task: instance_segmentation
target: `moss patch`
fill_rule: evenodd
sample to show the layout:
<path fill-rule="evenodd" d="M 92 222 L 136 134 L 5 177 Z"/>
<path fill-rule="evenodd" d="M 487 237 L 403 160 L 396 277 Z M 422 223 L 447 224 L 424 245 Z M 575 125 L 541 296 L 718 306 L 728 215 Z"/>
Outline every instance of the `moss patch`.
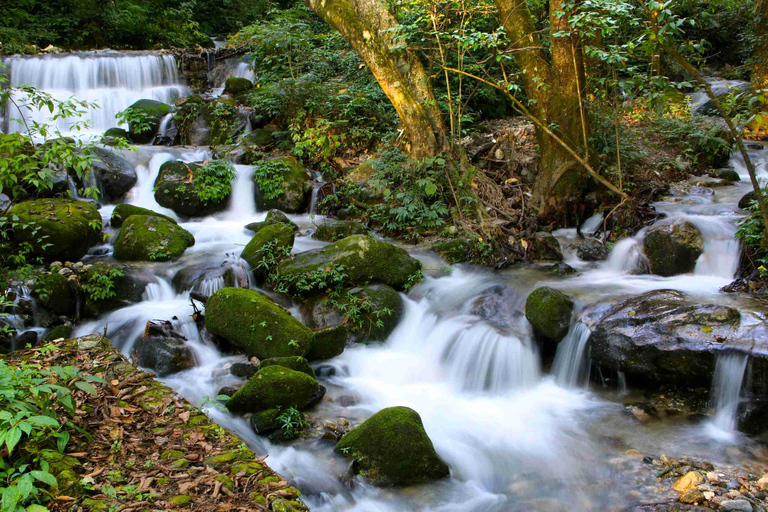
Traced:
<path fill-rule="evenodd" d="M 116 239 L 114 251 L 114 257 L 119 260 L 138 261 L 168 261 L 178 258 L 189 247 L 195 244 L 193 235 L 176 224 L 160 217 L 138 215 L 134 215 L 125 220 Z"/>
<path fill-rule="evenodd" d="M 132 215 L 140 215 L 162 217 L 174 223 L 177 221 L 170 217 L 153 211 L 148 209 L 124 203 L 121 203 L 116 206 L 110 219 L 110 223 L 112 227 L 120 227 L 126 219 Z"/>
<path fill-rule="evenodd" d="M 295 406 L 299 408 L 304 408 L 319 389 L 318 381 L 304 373 L 296 371 L 280 366 L 269 366 L 260 370 L 241 388 L 230 399 L 226 405 L 230 411 L 238 413 L 255 412 L 278 407 L 286 407 Z"/>

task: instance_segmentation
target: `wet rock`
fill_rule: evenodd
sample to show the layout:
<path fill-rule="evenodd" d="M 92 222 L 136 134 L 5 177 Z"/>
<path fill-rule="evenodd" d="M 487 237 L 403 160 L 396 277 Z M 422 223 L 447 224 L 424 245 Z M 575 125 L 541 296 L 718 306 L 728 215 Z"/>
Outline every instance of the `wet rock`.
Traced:
<path fill-rule="evenodd" d="M 220 388 L 217 393 L 217 397 L 220 396 L 224 396 L 231 397 L 237 392 L 238 388 L 231 386 L 227 386 Z"/>
<path fill-rule="evenodd" d="M 298 356 L 289 356 L 287 357 L 279 357 L 269 358 L 261 360 L 258 366 L 258 370 L 271 366 L 279 366 L 291 369 L 292 370 L 304 373 L 315 379 L 315 374 L 308 362 L 304 357 Z"/>
<path fill-rule="evenodd" d="M 230 368 L 230 372 L 233 376 L 244 379 L 250 379 L 258 371 L 259 367 L 255 365 L 248 363 L 234 363 Z"/>
<path fill-rule="evenodd" d="M 287 213 L 300 213 L 306 211 L 310 201 L 312 189 L 311 178 L 302 164 L 292 157 L 283 157 L 259 163 L 253 177 L 254 185 L 254 197 L 258 208 L 264 210 L 277 209 Z M 277 185 L 278 189 L 273 190 Z"/>
<path fill-rule="evenodd" d="M 42 339 L 44 341 L 52 341 L 63 338 L 64 339 L 70 339 L 72 332 L 72 325 L 65 324 L 54 327 L 45 334 Z"/>
<path fill-rule="evenodd" d="M 570 275 L 577 273 L 578 272 L 569 265 L 565 263 L 561 262 L 562 263 L 558 263 L 551 265 L 553 266 L 548 267 L 547 271 L 552 274 L 559 276 L 563 276 Z"/>
<path fill-rule="evenodd" d="M 273 136 L 271 131 L 263 128 L 257 128 L 245 137 L 245 141 L 259 147 L 264 147 L 268 146 L 274 142 Z"/>
<path fill-rule="evenodd" d="M 197 291 L 208 297 L 222 287 L 250 288 L 250 269 L 247 263 L 238 256 L 233 254 L 228 254 L 219 267 L 213 267 L 203 264 L 187 267 L 180 270 L 174 276 L 171 281 L 175 289 L 181 292 L 192 290 Z"/>
<path fill-rule="evenodd" d="M 384 341 L 397 326 L 403 314 L 404 306 L 400 294 L 387 285 L 370 285 L 352 289 L 338 297 L 332 297 L 327 295 L 314 297 L 304 302 L 300 308 L 303 323 L 313 329 L 317 329 L 346 323 L 349 343 Z"/>
<path fill-rule="evenodd" d="M 733 181 L 718 178 L 714 178 L 709 176 L 692 176 L 688 181 L 691 185 L 701 187 L 715 188 L 733 185 Z"/>
<path fill-rule="evenodd" d="M 38 277 L 33 290 L 33 295 L 41 306 L 57 315 L 71 316 L 75 315 L 77 308 L 76 282 L 71 282 L 61 274 L 55 273 L 50 274 L 44 274 Z"/>
<path fill-rule="evenodd" d="M 438 455 L 425 431 L 419 413 L 407 407 L 391 407 L 379 411 L 343 437 L 336 447 L 336 451 L 356 461 L 354 468 L 364 477 L 376 486 L 399 485 L 410 485 L 446 477 L 449 473 L 449 467 Z"/>
<path fill-rule="evenodd" d="M 106 130 L 103 135 L 102 142 L 107 145 L 113 145 L 119 140 L 123 140 L 126 142 L 130 143 L 130 137 L 128 131 L 124 129 L 118 127 L 114 127 Z"/>
<path fill-rule="evenodd" d="M 594 238 L 586 238 L 578 244 L 577 251 L 577 256 L 584 261 L 603 261 L 607 258 L 608 250 L 602 242 Z"/>
<path fill-rule="evenodd" d="M 194 353 L 185 343 L 186 339 L 182 334 L 174 330 L 170 322 L 151 322 L 147 323 L 144 334 L 136 342 L 134 346 L 133 357 L 138 365 L 152 369 L 161 377 L 195 367 Z"/>
<path fill-rule="evenodd" d="M 703 251 L 703 237 L 697 227 L 689 222 L 675 222 L 650 229 L 646 234 L 643 244 L 643 251 L 648 260 L 652 274 L 667 277 L 692 272 L 695 267 L 697 260 Z"/>
<path fill-rule="evenodd" d="M 278 407 L 295 407 L 302 409 L 310 403 L 320 387 L 315 379 L 304 373 L 289 369 L 281 366 L 273 365 L 259 370 L 227 403 L 227 407 L 231 412 L 238 413 L 256 412 Z"/>
<path fill-rule="evenodd" d="M 536 261 L 562 261 L 563 258 L 559 242 L 552 234 L 544 232 L 536 232 L 532 239 L 528 240 L 529 245 L 527 254 L 529 260 Z"/>
<path fill-rule="evenodd" d="M 245 226 L 245 228 L 256 233 L 261 229 L 267 226 L 271 225 L 284 224 L 290 226 L 294 231 L 298 231 L 299 227 L 294 223 L 282 212 L 276 209 L 273 209 L 268 212 L 264 221 L 251 223 Z"/>
<path fill-rule="evenodd" d="M 738 408 L 738 430 L 748 435 L 756 436 L 768 430 L 768 399 L 753 397 L 749 401 L 741 402 Z"/>
<path fill-rule="evenodd" d="M 279 223 L 266 226 L 257 232 L 242 251 L 240 257 L 248 263 L 257 279 L 261 280 L 265 279 L 270 268 L 277 262 L 289 255 L 293 246 L 295 233 L 291 226 L 287 224 Z"/>
<path fill-rule="evenodd" d="M 109 312 L 142 300 L 142 296 L 152 278 L 145 275 L 133 274 L 125 269 L 120 269 L 100 262 L 89 266 L 80 279 L 80 284 L 85 296 L 85 302 L 83 310 L 84 316 L 94 318 Z M 112 296 L 106 296 L 107 282 L 111 283 L 109 287 Z"/>
<path fill-rule="evenodd" d="M 120 227 L 126 219 L 132 215 L 136 215 L 155 216 L 164 218 L 174 223 L 178 222 L 170 217 L 153 211 L 148 209 L 124 203 L 121 203 L 116 206 L 111 216 L 110 223 L 112 227 Z"/>
<path fill-rule="evenodd" d="M 594 364 L 625 372 L 636 381 L 669 384 L 674 383 L 701 384 L 709 386 L 713 374 L 716 354 L 725 347 L 716 339 L 729 339 L 729 343 L 739 343 L 740 312 L 735 309 L 720 305 L 695 303 L 682 292 L 671 290 L 657 290 L 619 302 L 607 302 L 594 305 L 583 312 L 582 319 L 592 331 L 589 343 Z"/>
<path fill-rule="evenodd" d="M 525 306 L 525 313 L 526 317 L 533 327 L 534 331 L 555 342 L 560 342 L 565 336 L 569 327 L 574 305 L 573 301 L 560 291 L 547 287 L 539 287 L 528 296 Z"/>
<path fill-rule="evenodd" d="M 250 424 L 255 433 L 259 435 L 267 435 L 280 429 L 282 425 L 278 418 L 281 414 L 281 410 L 278 408 L 273 408 L 261 411 L 260 411 L 253 414 L 250 419 Z"/>
<path fill-rule="evenodd" d="M 690 504 L 694 504 L 705 503 L 706 499 L 703 492 L 695 488 L 693 488 L 686 491 L 679 497 L 679 501 L 683 503 Z"/>
<path fill-rule="evenodd" d="M 719 510 L 726 512 L 752 512 L 753 508 L 749 501 L 742 499 L 736 499 L 734 500 L 725 500 L 721 502 Z"/>
<path fill-rule="evenodd" d="M 745 209 L 750 206 L 753 201 L 757 201 L 757 195 L 754 190 L 747 192 L 738 202 L 738 208 Z"/>
<path fill-rule="evenodd" d="M 8 217 L 17 216 L 18 220 L 13 236 L 18 243 L 30 243 L 33 256 L 41 257 L 47 261 L 60 260 L 77 261 L 85 255 L 90 247 L 100 242 L 102 223 L 101 216 L 95 206 L 87 202 L 62 199 L 38 199 L 17 204 L 8 211 Z"/>
<path fill-rule="evenodd" d="M 205 326 L 210 333 L 222 337 L 245 352 L 249 356 L 255 356 L 261 359 L 286 356 L 303 356 L 309 349 L 313 334 L 311 330 L 296 319 L 266 296 L 256 291 L 242 288 L 225 288 L 213 294 L 206 303 Z"/>
<path fill-rule="evenodd" d="M 648 422 L 658 417 L 658 412 L 654 406 L 643 403 L 634 403 L 625 405 L 625 410 L 633 416 L 637 420 L 642 423 Z"/>
<path fill-rule="evenodd" d="M 312 340 L 309 351 L 306 355 L 306 358 L 311 361 L 331 359 L 339 355 L 344 351 L 349 333 L 346 324 L 341 324 L 314 330 Z"/>
<path fill-rule="evenodd" d="M 696 471 L 689 471 L 678 479 L 675 482 L 672 487 L 675 490 L 682 493 L 699 485 L 705 483 L 705 477 L 700 473 Z"/>
<path fill-rule="evenodd" d="M 296 254 L 294 258 L 280 263 L 278 271 L 287 283 L 290 292 L 302 296 L 310 296 L 322 291 L 328 284 L 311 285 L 301 290 L 295 285 L 295 281 L 313 272 L 321 271 L 332 265 L 343 265 L 345 274 L 344 283 L 352 285 L 363 285 L 369 283 L 377 283 L 386 284 L 398 290 L 403 290 L 420 277 L 421 263 L 409 255 L 406 251 L 387 242 L 377 240 L 365 235 L 355 235 L 321 248 Z"/>
<path fill-rule="evenodd" d="M 140 99 L 129 107 L 132 110 L 143 115 L 149 124 L 144 130 L 138 123 L 129 123 L 129 134 L 131 141 L 137 144 L 146 144 L 152 142 L 159 128 L 162 118 L 174 109 L 169 105 L 158 101 L 147 99 Z"/>
<path fill-rule="evenodd" d="M 466 238 L 456 238 L 458 239 L 449 240 L 437 243 L 431 248 L 433 250 L 450 264 L 463 263 L 472 261 L 473 257 L 473 245 L 470 239 Z"/>
<path fill-rule="evenodd" d="M 740 177 L 738 173 L 732 168 L 725 168 L 721 169 L 717 169 L 709 172 L 708 174 L 710 177 L 732 182 L 740 181 Z"/>
<path fill-rule="evenodd" d="M 230 192 L 217 199 L 203 199 L 196 194 L 201 185 L 194 182 L 195 177 L 201 170 L 205 164 L 193 163 L 187 163 L 180 161 L 170 161 L 162 164 L 155 182 L 155 188 L 154 197 L 158 204 L 174 211 L 175 213 L 189 217 L 204 217 L 225 210 L 229 202 Z"/>
<path fill-rule="evenodd" d="M 114 250 L 114 257 L 119 260 L 130 261 L 168 261 L 178 258 L 189 247 L 193 246 L 195 242 L 193 235 L 176 224 L 162 217 L 138 215 L 132 215 L 124 221 L 116 238 Z"/>
<path fill-rule="evenodd" d="M 114 201 L 119 199 L 132 189 L 137 182 L 137 173 L 131 164 L 125 159 L 109 150 L 96 147 L 90 150 L 93 158 L 90 166 L 91 170 L 107 200 Z"/>
<path fill-rule="evenodd" d="M 254 87 L 253 83 L 249 80 L 245 78 L 233 77 L 228 77 L 225 82 L 224 94 L 235 96 L 241 93 L 248 91 Z"/>
<path fill-rule="evenodd" d="M 322 241 L 333 242 L 353 235 L 368 234 L 368 229 L 362 223 L 354 221 L 345 221 L 328 219 L 324 219 L 318 226 L 314 234 L 314 238 Z"/>

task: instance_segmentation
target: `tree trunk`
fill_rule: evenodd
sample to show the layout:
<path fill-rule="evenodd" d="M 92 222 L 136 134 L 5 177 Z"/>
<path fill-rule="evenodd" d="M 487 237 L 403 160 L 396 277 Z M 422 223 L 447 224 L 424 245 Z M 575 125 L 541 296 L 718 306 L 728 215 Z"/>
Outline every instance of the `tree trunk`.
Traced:
<path fill-rule="evenodd" d="M 756 43 L 753 58 L 754 62 L 752 68 L 752 92 L 757 94 L 760 90 L 764 96 L 768 97 L 768 4 L 768 0 L 760 0 L 760 4 L 756 7 L 755 28 Z M 754 120 L 749 126 L 750 136 L 763 139 L 768 138 L 768 98 L 762 106 L 762 113 L 760 121 Z"/>
<path fill-rule="evenodd" d="M 450 148 L 443 120 L 427 74 L 415 51 L 403 48 L 401 42 L 396 40 L 398 23 L 381 0 L 305 0 L 306 4 L 322 18 L 337 29 L 365 61 L 398 113 L 409 144 L 408 150 L 411 156 L 417 159 L 436 155 Z"/>

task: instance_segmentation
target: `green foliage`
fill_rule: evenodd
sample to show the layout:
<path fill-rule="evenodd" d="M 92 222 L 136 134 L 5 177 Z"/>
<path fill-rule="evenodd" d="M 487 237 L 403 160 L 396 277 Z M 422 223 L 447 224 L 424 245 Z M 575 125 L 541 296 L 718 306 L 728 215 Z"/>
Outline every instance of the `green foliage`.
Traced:
<path fill-rule="evenodd" d="M 390 317 L 394 312 L 388 308 L 377 309 L 377 307 L 366 295 L 354 294 L 349 291 L 343 292 L 337 289 L 330 294 L 327 300 L 328 305 L 336 310 L 344 316 L 347 324 L 350 328 L 352 332 L 361 332 L 369 323 L 379 328 L 384 326 L 383 318 Z"/>
<path fill-rule="evenodd" d="M 283 175 L 291 170 L 290 166 L 286 162 L 279 160 L 262 161 L 258 164 L 254 172 L 254 178 L 258 184 L 260 191 L 266 200 L 271 200 L 276 199 L 285 194 Z"/>
<path fill-rule="evenodd" d="M 194 173 L 192 182 L 194 186 L 193 191 L 204 204 L 220 201 L 228 197 L 231 192 L 231 182 L 236 176 L 236 172 L 232 164 L 225 160 L 212 160 L 197 168 Z"/>
<path fill-rule="evenodd" d="M 115 115 L 119 123 L 131 126 L 132 131 L 138 134 L 154 130 L 156 118 L 144 110 L 129 107 Z"/>
<path fill-rule="evenodd" d="M 77 389 L 95 395 L 96 391 L 91 382 L 105 383 L 102 379 L 84 374 L 73 366 L 43 368 L 37 363 L 23 363 L 12 366 L 0 359 L 0 445 L 7 453 L 0 461 L 0 489 L 3 511 L 41 511 L 52 500 L 51 488 L 56 487 L 58 483 L 47 460 L 52 453 L 65 453 L 72 431 L 82 431 L 73 423 L 76 405 L 72 393 Z M 41 349 L 42 354 L 56 348 L 49 346 Z"/>
<path fill-rule="evenodd" d="M 281 414 L 277 417 L 277 421 L 280 425 L 284 436 L 287 439 L 294 439 L 307 425 L 304 414 L 294 406 L 288 408 Z"/>
<path fill-rule="evenodd" d="M 302 291 L 321 290 L 327 290 L 325 289 L 337 290 L 341 289 L 347 277 L 344 265 L 340 265 L 333 263 L 324 268 L 318 268 L 310 272 L 301 274 L 283 274 L 276 272 L 270 274 L 268 280 L 271 288 L 280 293 L 289 293 L 294 288 L 300 295 Z"/>
<path fill-rule="evenodd" d="M 766 228 L 756 200 L 752 200 L 746 209 L 749 213 L 748 217 L 741 221 L 736 232 L 736 238 L 740 240 L 744 243 L 746 250 L 752 260 L 755 267 L 763 267 L 761 274 L 768 265 L 768 244 L 766 244 Z M 768 189 L 764 188 L 762 190 L 764 196 L 768 195 Z"/>
<path fill-rule="evenodd" d="M 98 271 L 93 273 L 86 283 L 81 286 L 92 301 L 103 301 L 112 298 L 116 296 L 115 287 L 115 280 L 125 276 L 124 272 L 114 268 L 106 268 L 102 271 Z"/>
<path fill-rule="evenodd" d="M 290 255 L 292 247 L 281 244 L 279 240 L 274 239 L 265 243 L 258 252 L 260 257 L 256 265 L 256 269 L 263 269 L 268 272 L 275 268 L 281 261 Z"/>

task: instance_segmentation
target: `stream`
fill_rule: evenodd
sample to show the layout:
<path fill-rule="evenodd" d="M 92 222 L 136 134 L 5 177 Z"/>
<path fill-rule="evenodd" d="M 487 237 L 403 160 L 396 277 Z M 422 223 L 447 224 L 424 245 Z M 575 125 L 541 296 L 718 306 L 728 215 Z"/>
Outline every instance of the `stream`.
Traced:
<path fill-rule="evenodd" d="M 424 264 L 426 279 L 404 295 L 405 311 L 400 324 L 383 344 L 351 346 L 335 359 L 312 364 L 328 398 L 306 414 L 311 423 L 346 418 L 354 425 L 383 408 L 398 405 L 416 409 L 439 455 L 451 466 L 451 477 L 433 483 L 407 488 L 376 488 L 359 479 L 350 486 L 339 478 L 347 471 L 348 461 L 333 453 L 334 443 L 309 435 L 289 444 L 273 444 L 253 432 L 247 421 L 210 405 L 220 388 L 240 382 L 222 368 L 246 357 L 225 355 L 200 335 L 191 316 L 190 289 L 177 289 L 171 281 L 180 269 L 231 266 L 248 273 L 247 264 L 237 257 L 251 237 L 244 225 L 265 219 L 266 212 L 257 211 L 252 192 L 252 166 L 239 165 L 228 210 L 202 219 L 186 220 L 155 203 L 152 188 L 161 164 L 172 159 L 194 162 L 212 158 L 209 148 L 142 146 L 123 155 L 137 169 L 138 181 L 124 201 L 171 216 L 196 237 L 196 244 L 175 262 L 130 265 L 151 278 L 142 301 L 76 327 L 75 336 L 102 331 L 127 356 L 149 320 L 172 319 L 196 353 L 197 367 L 160 379 L 240 437 L 258 454 L 269 454 L 268 463 L 304 493 L 302 497 L 313 511 L 541 511 L 620 510 L 638 503 L 658 502 L 671 496 L 660 493 L 654 472 L 629 450 L 657 455 L 698 456 L 714 463 L 737 464 L 753 459 L 757 444 L 737 432 L 735 417 L 749 363 L 747 355 L 724 353 L 718 361 L 713 386 L 713 417 L 698 424 L 676 417 L 638 424 L 622 406 L 641 394 L 622 385 L 602 387 L 589 379 L 588 327 L 575 318 L 550 367 L 545 364 L 523 310 L 528 292 L 544 284 L 565 291 L 577 301 L 577 311 L 604 298 L 619 299 L 658 289 L 678 289 L 703 302 L 723 303 L 764 316 L 767 308 L 748 298 L 718 291 L 735 277 L 741 249 L 734 236 L 737 221 L 744 216 L 736 202 L 751 189 L 744 162 L 734 155 L 730 163 L 742 178 L 736 185 L 670 197 L 654 205 L 667 222 L 684 219 L 696 225 L 704 236 L 704 250 L 693 273 L 668 278 L 633 274 L 645 230 L 616 244 L 605 262 L 583 262 L 569 249 L 577 230 L 556 231 L 567 263 L 579 273 L 556 278 L 542 266 L 523 266 L 500 271 L 468 265 L 446 266 L 433 252 L 403 246 Z M 102 108 L 91 116 L 93 134 L 115 125 L 114 114 L 140 98 L 170 99 L 189 93 L 176 74 L 173 57 L 133 52 L 9 59 L 12 84 L 30 83 L 58 96 L 99 101 Z M 322 215 L 289 215 L 300 228 L 293 253 L 326 245 L 309 236 Z M 761 177 L 768 178 L 768 147 L 749 150 Z M 94 247 L 84 262 L 112 261 L 110 244 Z M 209 294 L 223 286 L 223 278 L 210 278 L 197 281 L 194 290 Z M 109 221 L 114 205 L 101 205 L 106 234 L 116 234 Z M 491 295 L 496 299 L 491 313 L 478 311 L 478 301 Z M 600 218 L 587 220 L 582 230 L 589 234 L 600 224 Z M 246 74 L 240 65 L 232 73 Z M 298 317 L 298 303 L 290 309 Z"/>

